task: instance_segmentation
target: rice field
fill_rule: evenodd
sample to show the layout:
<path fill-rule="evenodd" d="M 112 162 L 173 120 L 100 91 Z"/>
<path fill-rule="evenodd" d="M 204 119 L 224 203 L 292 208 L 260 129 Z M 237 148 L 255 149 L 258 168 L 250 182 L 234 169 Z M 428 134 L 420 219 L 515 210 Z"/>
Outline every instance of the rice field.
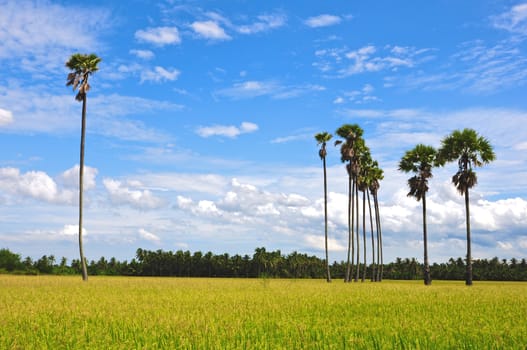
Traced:
<path fill-rule="evenodd" d="M 90 277 L 89 283 L 83 283 L 80 277 L 48 276 L 0 276 L 0 349 L 527 349 L 527 283 L 476 282 L 473 287 L 465 287 L 463 282 L 435 282 L 427 288 L 419 281 L 345 284 L 336 280 L 329 284 L 322 280 L 142 278 L 132 277 Z"/>

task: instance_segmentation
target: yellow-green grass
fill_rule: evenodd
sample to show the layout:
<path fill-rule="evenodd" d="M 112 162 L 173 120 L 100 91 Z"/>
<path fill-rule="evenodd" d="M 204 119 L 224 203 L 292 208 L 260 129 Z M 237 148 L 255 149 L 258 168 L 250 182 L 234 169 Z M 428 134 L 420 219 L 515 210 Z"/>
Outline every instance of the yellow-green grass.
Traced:
<path fill-rule="evenodd" d="M 427 288 L 420 282 L 345 283 L 336 280 L 329 284 L 322 280 L 228 279 L 90 277 L 89 283 L 83 283 L 80 277 L 30 276 L 0 276 L 0 349 L 280 349 L 525 349 L 527 345 L 527 283 L 500 283 L 478 282 L 467 288 L 463 282 L 435 282 Z"/>

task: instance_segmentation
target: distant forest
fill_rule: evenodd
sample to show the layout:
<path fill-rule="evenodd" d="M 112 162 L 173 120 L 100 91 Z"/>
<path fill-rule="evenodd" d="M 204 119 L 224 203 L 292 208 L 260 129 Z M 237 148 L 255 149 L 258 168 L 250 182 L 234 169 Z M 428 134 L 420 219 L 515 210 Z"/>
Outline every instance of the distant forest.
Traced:
<path fill-rule="evenodd" d="M 318 257 L 296 252 L 284 256 L 280 250 L 268 251 L 264 248 L 256 248 L 253 255 L 235 255 L 194 252 L 178 250 L 177 252 L 160 250 L 152 251 L 141 249 L 136 250 L 136 257 L 129 262 L 101 257 L 98 261 L 92 260 L 87 264 L 89 275 L 198 277 L 227 277 L 250 278 L 262 277 L 277 278 L 325 278 L 325 260 Z M 21 255 L 12 252 L 8 249 L 0 249 L 0 273 L 37 275 L 42 274 L 70 275 L 81 274 L 80 260 L 73 259 L 69 265 L 66 258 L 57 259 L 52 255 L 45 255 L 35 261 L 28 257 L 22 260 Z M 481 259 L 473 261 L 474 280 L 505 281 L 527 281 L 527 259 L 496 259 Z M 423 265 L 414 258 L 398 258 L 393 262 L 383 265 L 383 279 L 416 280 L 423 279 Z M 463 258 L 450 259 L 447 263 L 435 263 L 430 266 L 432 279 L 441 280 L 464 280 L 466 267 Z M 346 262 L 333 262 L 330 266 L 333 279 L 344 279 Z M 364 265 L 360 265 L 360 280 L 370 281 L 372 277 L 371 265 L 364 270 Z"/>

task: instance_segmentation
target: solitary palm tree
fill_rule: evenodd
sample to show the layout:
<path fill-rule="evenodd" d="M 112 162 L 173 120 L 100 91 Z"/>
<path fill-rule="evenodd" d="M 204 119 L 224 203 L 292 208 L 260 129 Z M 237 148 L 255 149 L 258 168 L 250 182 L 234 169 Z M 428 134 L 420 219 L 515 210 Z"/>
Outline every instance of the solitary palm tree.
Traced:
<path fill-rule="evenodd" d="M 82 272 L 82 277 L 85 282 L 88 279 L 86 263 L 84 256 L 82 239 L 83 199 L 83 184 L 84 162 L 85 131 L 86 125 L 86 107 L 87 93 L 90 88 L 88 81 L 90 75 L 97 71 L 101 58 L 94 54 L 81 54 L 77 53 L 72 55 L 65 65 L 71 70 L 67 77 L 67 81 L 66 86 L 72 86 L 74 91 L 78 89 L 75 99 L 82 103 L 82 121 L 81 132 L 80 155 L 79 184 L 79 247 Z"/>
<path fill-rule="evenodd" d="M 419 144 L 415 148 L 406 152 L 399 163 L 399 170 L 408 173 L 413 172 L 415 175 L 408 180 L 408 184 L 410 191 L 407 196 L 415 197 L 417 201 L 422 200 L 422 206 L 423 238 L 424 244 L 424 285 L 431 285 L 430 269 L 428 255 L 427 233 L 426 214 L 426 193 L 429 189 L 428 184 L 428 179 L 432 177 L 432 167 L 435 165 L 437 152 L 433 147 Z"/>
<path fill-rule="evenodd" d="M 337 129 L 336 134 L 343 139 L 335 141 L 335 146 L 342 144 L 340 149 L 342 162 L 347 163 L 346 167 L 349 182 L 348 187 L 348 243 L 347 264 L 347 268 L 345 276 L 345 282 L 350 282 L 351 278 L 351 272 L 353 268 L 353 263 L 351 257 L 354 257 L 354 222 L 353 218 L 355 201 L 354 200 L 357 170 L 356 153 L 355 144 L 362 138 L 363 130 L 356 124 L 346 124 Z"/>
<path fill-rule="evenodd" d="M 461 131 L 457 129 L 441 141 L 442 145 L 438 152 L 438 162 L 441 166 L 445 163 L 457 160 L 458 164 L 458 170 L 452 178 L 452 181 L 459 193 L 465 197 L 466 222 L 467 240 L 466 275 L 466 286 L 472 285 L 473 272 L 472 267 L 471 242 L 469 199 L 469 189 L 473 187 L 477 184 L 477 177 L 472 167 L 480 167 L 493 161 L 496 157 L 490 142 L 485 138 L 479 135 L 475 130 L 466 128 Z"/>
<path fill-rule="evenodd" d="M 325 245 L 326 267 L 326 272 L 327 282 L 331 282 L 330 270 L 329 266 L 328 245 L 328 226 L 327 203 L 327 186 L 326 163 L 326 157 L 327 153 L 326 148 L 326 143 L 330 141 L 333 135 L 327 132 L 322 132 L 315 135 L 316 140 L 318 145 L 321 145 L 319 152 L 320 157 L 323 162 L 324 186 L 324 208 L 325 230 Z"/>

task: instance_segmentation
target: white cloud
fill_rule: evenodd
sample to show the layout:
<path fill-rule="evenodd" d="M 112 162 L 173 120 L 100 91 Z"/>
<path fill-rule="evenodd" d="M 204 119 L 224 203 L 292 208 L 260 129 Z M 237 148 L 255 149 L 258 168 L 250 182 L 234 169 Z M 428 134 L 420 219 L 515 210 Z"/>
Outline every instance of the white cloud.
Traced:
<path fill-rule="evenodd" d="M 150 190 L 131 189 L 125 186 L 119 181 L 107 178 L 103 180 L 103 182 L 111 201 L 116 204 L 128 205 L 137 209 L 156 209 L 164 206 L 164 201 L 153 194 Z"/>
<path fill-rule="evenodd" d="M 219 26 L 217 22 L 211 21 L 197 21 L 193 23 L 192 22 L 191 27 L 197 34 L 206 39 L 217 40 L 230 40 L 231 38 L 229 35 L 225 33 L 224 29 Z"/>
<path fill-rule="evenodd" d="M 141 72 L 141 83 L 147 81 L 159 82 L 166 81 L 176 81 L 180 74 L 180 71 L 176 69 L 166 69 L 157 65 L 153 70 L 145 70 Z"/>
<path fill-rule="evenodd" d="M 136 31 L 135 36 L 136 39 L 143 42 L 148 42 L 157 45 L 161 46 L 173 44 L 177 44 L 181 43 L 181 38 L 180 38 L 178 29 L 175 27 L 156 27 L 152 28 L 148 28 L 144 30 L 140 30 Z"/>
<path fill-rule="evenodd" d="M 78 190 L 79 186 L 79 173 L 80 167 L 78 164 L 73 167 L 63 172 L 60 177 L 65 187 L 76 189 Z M 83 189 L 88 190 L 92 189 L 96 187 L 96 177 L 98 173 L 97 169 L 85 165 L 84 169 L 83 184 Z"/>
<path fill-rule="evenodd" d="M 346 48 L 316 50 L 315 55 L 318 61 L 312 64 L 324 73 L 329 74 L 334 71 L 337 77 L 341 78 L 363 73 L 385 71 L 396 72 L 402 68 L 411 68 L 425 61 L 430 59 L 429 53 L 431 49 L 418 49 L 414 47 L 387 46 L 380 48 L 373 45 L 368 45 L 351 51 Z"/>
<path fill-rule="evenodd" d="M 215 96 L 222 96 L 234 99 L 239 99 L 252 98 L 262 96 L 269 96 L 275 99 L 284 99 L 293 98 L 313 92 L 324 91 L 326 87 L 319 85 L 308 84 L 304 85 L 282 85 L 276 81 L 247 81 L 239 83 L 235 83 L 232 87 L 226 88 L 216 91 Z"/>
<path fill-rule="evenodd" d="M 160 237 L 153 233 L 146 230 L 142 228 L 140 228 L 138 232 L 140 237 L 146 240 L 156 243 L 160 243 L 161 241 Z"/>
<path fill-rule="evenodd" d="M 258 125 L 253 123 L 247 122 L 242 122 L 239 127 L 233 126 L 228 126 L 218 125 L 203 127 L 199 127 L 196 131 L 197 134 L 202 137 L 221 136 L 229 137 L 230 138 L 234 138 L 242 134 L 254 132 L 258 130 Z"/>
<path fill-rule="evenodd" d="M 148 50 L 137 50 L 133 49 L 135 50 L 130 50 L 130 53 L 142 59 L 148 60 L 153 58 L 155 55 L 152 51 Z"/>
<path fill-rule="evenodd" d="M 12 113 L 11 111 L 0 108 L 0 127 L 4 125 L 5 125 L 9 124 L 13 122 L 13 118 Z"/>
<path fill-rule="evenodd" d="M 79 225 L 73 225 L 67 224 L 58 232 L 60 237 L 61 236 L 69 237 L 73 236 L 77 236 L 79 232 Z M 83 236 L 84 236 L 88 235 L 88 231 L 83 226 L 82 231 Z"/>
<path fill-rule="evenodd" d="M 278 28 L 286 24 L 287 18 L 284 14 L 274 14 L 272 15 L 261 15 L 257 17 L 259 21 L 253 23 L 248 25 L 241 25 L 236 27 L 237 31 L 242 34 L 253 34 L 266 31 L 273 29 Z"/>
<path fill-rule="evenodd" d="M 67 189 L 61 189 L 53 179 L 47 173 L 40 171 L 29 171 L 25 173 L 21 173 L 19 169 L 15 168 L 0 168 L 0 187 L 6 194 L 10 195 L 10 200 L 15 201 L 30 199 L 51 203 L 62 204 L 72 204 L 75 197 L 74 191 Z"/>
<path fill-rule="evenodd" d="M 321 15 L 308 18 L 305 22 L 306 25 L 313 28 L 330 26 L 335 25 L 341 22 L 342 19 L 338 16 L 326 14 Z"/>
<path fill-rule="evenodd" d="M 527 35 L 527 3 L 522 3 L 514 6 L 508 11 L 497 16 L 492 16 L 491 21 L 494 27 L 506 30 L 510 32 L 520 34 Z"/>
<path fill-rule="evenodd" d="M 31 1 L 21 0 L 3 2 L 0 17 L 0 58 L 8 60 L 12 59 L 17 60 L 17 67 L 30 71 L 40 77 L 49 78 L 50 72 L 63 73 L 64 60 L 67 55 L 80 50 L 94 51 L 100 47 L 97 34 L 110 25 L 111 21 L 110 14 L 107 10 L 94 7 L 76 6 L 64 6 L 46 1 Z"/>

